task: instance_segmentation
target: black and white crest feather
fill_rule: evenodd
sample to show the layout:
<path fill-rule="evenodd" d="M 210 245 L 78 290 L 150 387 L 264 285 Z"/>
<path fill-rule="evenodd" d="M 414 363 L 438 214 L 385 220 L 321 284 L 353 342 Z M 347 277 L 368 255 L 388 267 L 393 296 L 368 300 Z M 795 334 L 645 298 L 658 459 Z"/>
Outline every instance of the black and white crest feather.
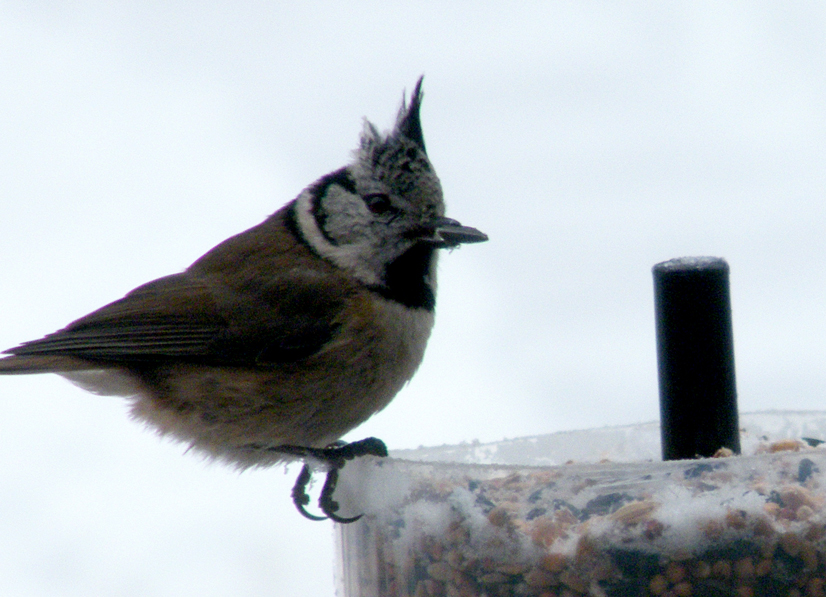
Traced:
<path fill-rule="evenodd" d="M 361 151 L 368 155 L 372 154 L 383 145 L 391 144 L 401 137 L 413 142 L 426 156 L 426 149 L 420 117 L 420 110 L 423 97 L 422 87 L 423 77 L 420 77 L 417 82 L 411 95 L 409 106 L 404 96 L 398 113 L 394 130 L 385 138 L 374 125 L 368 121 L 365 122 L 365 128 L 361 140 Z"/>
<path fill-rule="evenodd" d="M 409 107 L 405 106 L 404 98 L 398 117 L 396 125 L 396 131 L 416 143 L 426 155 L 426 150 L 420 118 L 420 108 L 423 95 L 421 88 L 423 77 L 420 77 L 411 95 Z"/>

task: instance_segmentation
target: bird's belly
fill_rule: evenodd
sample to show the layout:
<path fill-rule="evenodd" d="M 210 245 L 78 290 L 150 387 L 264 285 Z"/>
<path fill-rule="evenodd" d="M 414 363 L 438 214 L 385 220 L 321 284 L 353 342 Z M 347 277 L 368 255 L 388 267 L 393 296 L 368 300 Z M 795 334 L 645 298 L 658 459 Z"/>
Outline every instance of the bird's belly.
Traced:
<path fill-rule="evenodd" d="M 373 301 L 371 317 L 351 317 L 352 329 L 346 329 L 323 350 L 309 358 L 268 368 L 216 367 L 179 363 L 162 367 L 142 376 L 144 388 L 135 399 L 133 413 L 136 417 L 200 450 L 242 466 L 266 464 L 282 459 L 277 452 L 261 449 L 281 445 L 324 446 L 334 441 L 384 407 L 412 376 L 420 363 L 433 321 L 430 311 L 405 309 L 393 301 Z"/>

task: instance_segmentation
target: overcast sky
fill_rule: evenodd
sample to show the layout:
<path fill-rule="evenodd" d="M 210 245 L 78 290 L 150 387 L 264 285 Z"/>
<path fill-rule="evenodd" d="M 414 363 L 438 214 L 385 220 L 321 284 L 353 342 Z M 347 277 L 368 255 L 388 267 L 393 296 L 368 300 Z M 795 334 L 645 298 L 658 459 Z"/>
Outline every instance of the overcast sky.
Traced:
<path fill-rule="evenodd" d="M 223 239 L 256 224 L 320 176 L 347 163 L 365 117 L 384 129 L 391 127 L 404 90 L 425 74 L 422 120 L 429 154 L 442 182 L 450 216 L 488 233 L 491 241 L 442 255 L 436 327 L 420 372 L 387 409 L 347 436 L 351 440 L 375 434 L 396 449 L 655 420 L 658 414 L 651 265 L 685 255 L 720 255 L 730 263 L 740 409 L 826 409 L 826 266 L 826 5 L 815 2 L 626 2 L 416 3 L 137 2 L 65 3 L 0 1 L 0 306 L 0 349 L 42 336 L 154 278 L 179 271 Z M 21 596 L 86 595 L 317 596 L 333 594 L 333 526 L 301 519 L 288 500 L 296 468 L 237 472 L 204 461 L 129 420 L 124 401 L 85 393 L 54 376 L 0 378 L 0 512 L 0 594 Z"/>

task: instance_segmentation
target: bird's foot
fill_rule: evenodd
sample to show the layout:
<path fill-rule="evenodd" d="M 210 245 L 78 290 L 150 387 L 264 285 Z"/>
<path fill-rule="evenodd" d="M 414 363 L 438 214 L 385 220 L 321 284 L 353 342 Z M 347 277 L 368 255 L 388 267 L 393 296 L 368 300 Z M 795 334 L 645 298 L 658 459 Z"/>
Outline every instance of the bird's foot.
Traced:
<path fill-rule="evenodd" d="M 333 497 L 338 480 L 339 472 L 348 461 L 360 456 L 370 455 L 384 457 L 388 455 L 387 448 L 381 440 L 372 437 L 349 443 L 337 443 L 325 448 L 318 448 L 284 445 L 266 449 L 290 455 L 318 460 L 324 463 L 328 468 L 325 480 L 318 501 L 319 507 L 324 516 L 313 515 L 305 509 L 311 501 L 306 489 L 312 477 L 311 467 L 306 464 L 302 467 L 291 493 L 294 504 L 300 513 L 310 520 L 318 521 L 329 519 L 341 523 L 353 523 L 363 516 L 343 517 L 336 514 L 340 506 Z"/>

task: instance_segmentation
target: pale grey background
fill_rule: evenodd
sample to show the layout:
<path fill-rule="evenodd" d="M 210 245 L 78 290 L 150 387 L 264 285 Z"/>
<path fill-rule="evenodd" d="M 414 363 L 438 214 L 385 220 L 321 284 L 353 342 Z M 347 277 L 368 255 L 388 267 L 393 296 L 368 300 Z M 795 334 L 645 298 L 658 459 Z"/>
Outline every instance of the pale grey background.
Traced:
<path fill-rule="evenodd" d="M 397 3 L 133 2 L 65 3 L 0 1 L 0 348 L 39 337 L 157 277 L 179 271 L 217 242 L 262 220 L 313 180 L 347 162 L 365 115 L 383 129 L 391 125 L 403 92 L 425 73 L 424 129 L 430 156 L 441 176 L 451 216 L 488 232 L 491 242 L 447 253 L 441 261 L 437 325 L 420 373 L 386 410 L 347 437 L 380 436 L 394 449 L 652 420 L 658 415 L 651 265 L 681 255 L 718 255 L 730 262 L 739 390 L 743 410 L 826 407 L 826 316 L 823 312 L 826 244 L 826 5 L 815 2 L 647 2 Z M 85 595 L 329 595 L 333 593 L 331 524 L 306 522 L 292 509 L 288 492 L 298 468 L 236 472 L 201 460 L 128 420 L 124 401 L 87 394 L 53 376 L 0 378 L 0 594 L 24 596 Z"/>

